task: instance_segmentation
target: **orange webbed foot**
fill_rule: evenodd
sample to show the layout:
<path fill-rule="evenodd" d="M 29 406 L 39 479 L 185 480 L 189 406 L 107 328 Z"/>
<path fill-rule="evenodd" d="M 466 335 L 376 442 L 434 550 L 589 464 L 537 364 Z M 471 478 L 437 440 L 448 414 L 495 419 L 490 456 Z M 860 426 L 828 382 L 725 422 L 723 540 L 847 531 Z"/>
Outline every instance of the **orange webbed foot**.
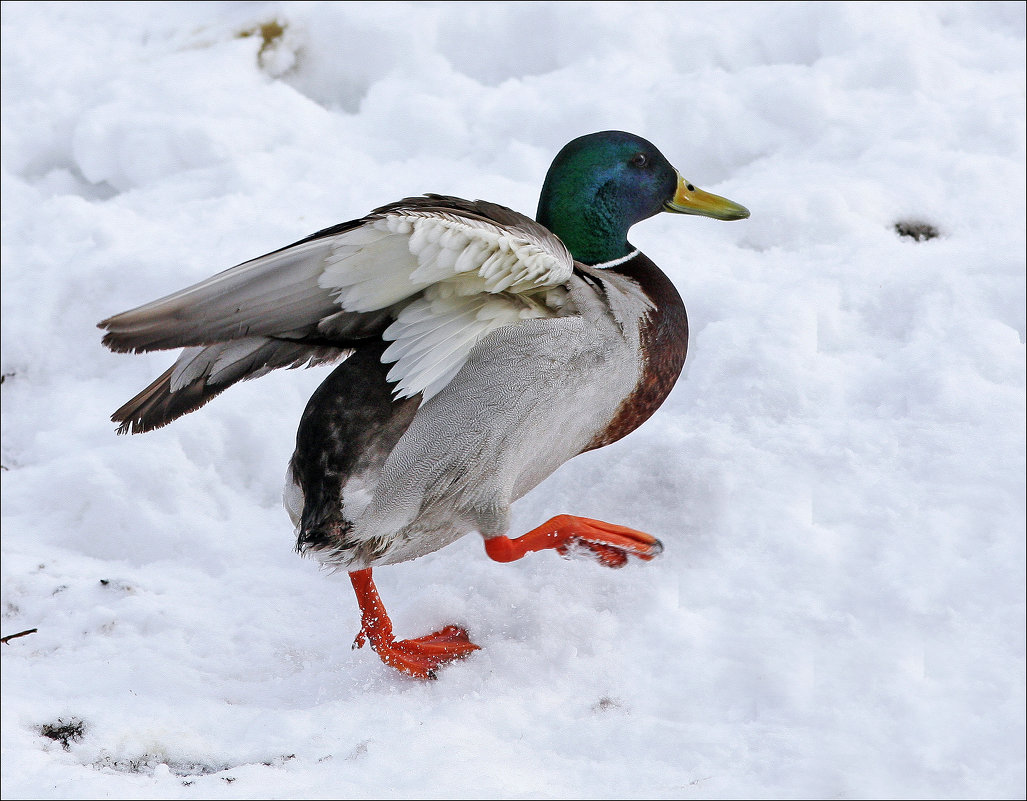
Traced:
<path fill-rule="evenodd" d="M 451 624 L 436 632 L 421 637 L 397 641 L 393 635 L 392 625 L 371 578 L 371 569 L 350 572 L 350 578 L 356 592 L 362 615 L 361 628 L 353 644 L 353 648 L 359 648 L 368 642 L 384 663 L 410 676 L 421 679 L 436 679 L 438 669 L 451 662 L 465 657 L 480 647 L 471 642 L 465 629 Z"/>
<path fill-rule="evenodd" d="M 580 554 L 593 558 L 605 567 L 623 567 L 631 556 L 647 561 L 660 554 L 664 548 L 659 540 L 643 532 L 602 521 L 569 515 L 559 515 L 515 540 L 500 535 L 485 540 L 487 554 L 496 561 L 507 562 L 521 558 L 528 552 L 551 548 L 565 556 Z"/>
<path fill-rule="evenodd" d="M 470 641 L 466 630 L 450 624 L 439 631 L 421 637 L 403 640 L 396 640 L 390 636 L 386 639 L 362 628 L 354 643 L 354 648 L 362 647 L 367 641 L 384 663 L 414 678 L 436 679 L 438 669 L 451 662 L 465 657 L 480 647 Z"/>

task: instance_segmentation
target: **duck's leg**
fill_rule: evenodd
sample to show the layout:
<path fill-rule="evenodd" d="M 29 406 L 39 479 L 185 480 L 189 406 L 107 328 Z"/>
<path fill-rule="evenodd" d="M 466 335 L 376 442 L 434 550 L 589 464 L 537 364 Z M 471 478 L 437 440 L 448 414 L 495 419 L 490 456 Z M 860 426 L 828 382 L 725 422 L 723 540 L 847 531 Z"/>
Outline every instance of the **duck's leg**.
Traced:
<path fill-rule="evenodd" d="M 467 632 L 462 628 L 452 625 L 420 638 L 397 641 L 393 635 L 392 624 L 373 582 L 371 568 L 349 572 L 361 612 L 361 628 L 354 643 L 354 648 L 360 648 L 368 641 L 384 663 L 414 677 L 424 679 L 435 678 L 437 669 L 447 663 L 466 656 L 480 647 L 470 642 Z"/>
<path fill-rule="evenodd" d="M 519 559 L 529 552 L 552 548 L 565 555 L 573 551 L 579 551 L 594 558 L 607 567 L 621 567 L 626 565 L 629 554 L 648 561 L 662 552 L 663 547 L 659 540 L 643 532 L 597 520 L 569 515 L 558 515 L 542 525 L 515 539 L 500 535 L 485 539 L 486 553 L 493 559 L 500 562 L 507 562 Z"/>

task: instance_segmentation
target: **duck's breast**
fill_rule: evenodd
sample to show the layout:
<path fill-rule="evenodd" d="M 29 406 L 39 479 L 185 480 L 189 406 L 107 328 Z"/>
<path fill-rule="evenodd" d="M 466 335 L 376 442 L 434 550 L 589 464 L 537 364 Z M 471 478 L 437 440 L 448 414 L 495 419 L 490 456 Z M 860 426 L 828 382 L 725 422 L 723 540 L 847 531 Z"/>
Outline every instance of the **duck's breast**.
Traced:
<path fill-rule="evenodd" d="M 598 448 L 615 442 L 633 431 L 648 419 L 660 407 L 672 390 L 680 374 L 686 357 L 689 333 L 686 311 L 678 291 L 668 277 L 642 253 L 638 252 L 632 259 L 607 271 L 631 281 L 648 302 L 649 307 L 638 326 L 638 350 L 641 366 L 636 384 L 626 396 L 609 422 L 587 446 L 586 450 Z"/>

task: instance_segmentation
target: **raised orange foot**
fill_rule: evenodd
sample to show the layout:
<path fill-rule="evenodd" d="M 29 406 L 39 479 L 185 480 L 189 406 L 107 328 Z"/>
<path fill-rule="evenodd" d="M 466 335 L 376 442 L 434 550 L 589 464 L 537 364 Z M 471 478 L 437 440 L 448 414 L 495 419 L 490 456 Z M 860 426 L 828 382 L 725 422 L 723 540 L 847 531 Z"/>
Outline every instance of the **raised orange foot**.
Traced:
<path fill-rule="evenodd" d="M 485 539 L 486 553 L 495 561 L 508 562 L 522 558 L 526 553 L 551 548 L 563 555 L 578 553 L 590 556 L 605 566 L 617 568 L 626 564 L 630 555 L 648 561 L 660 554 L 664 548 L 658 539 L 640 531 L 602 521 L 569 515 L 559 515 L 520 537 L 511 539 L 502 535 Z"/>

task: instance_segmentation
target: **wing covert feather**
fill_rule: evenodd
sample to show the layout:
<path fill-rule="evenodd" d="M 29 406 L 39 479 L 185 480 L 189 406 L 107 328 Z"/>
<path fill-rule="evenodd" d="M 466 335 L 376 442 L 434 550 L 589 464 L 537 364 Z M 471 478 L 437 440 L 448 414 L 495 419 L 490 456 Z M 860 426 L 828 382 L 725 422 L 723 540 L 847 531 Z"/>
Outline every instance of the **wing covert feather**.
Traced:
<path fill-rule="evenodd" d="M 233 267 L 173 294 L 102 321 L 105 346 L 122 353 L 185 347 L 203 349 L 183 359 L 146 391 L 148 408 L 190 411 L 231 383 L 275 368 L 303 363 L 307 350 L 315 360 L 326 347 L 336 355 L 354 346 L 361 338 L 378 335 L 392 342 L 382 360 L 395 363 L 389 374 L 399 397 L 434 395 L 458 372 L 474 345 L 495 328 L 527 318 L 566 315 L 564 285 L 574 272 L 574 261 L 560 240 L 533 220 L 496 204 L 427 194 L 381 207 L 362 219 L 328 228 L 289 246 Z M 177 405 L 162 397 L 189 389 L 193 402 Z M 292 343 L 269 359 L 268 340 Z M 197 380 L 211 387 L 208 394 L 197 390 Z"/>

